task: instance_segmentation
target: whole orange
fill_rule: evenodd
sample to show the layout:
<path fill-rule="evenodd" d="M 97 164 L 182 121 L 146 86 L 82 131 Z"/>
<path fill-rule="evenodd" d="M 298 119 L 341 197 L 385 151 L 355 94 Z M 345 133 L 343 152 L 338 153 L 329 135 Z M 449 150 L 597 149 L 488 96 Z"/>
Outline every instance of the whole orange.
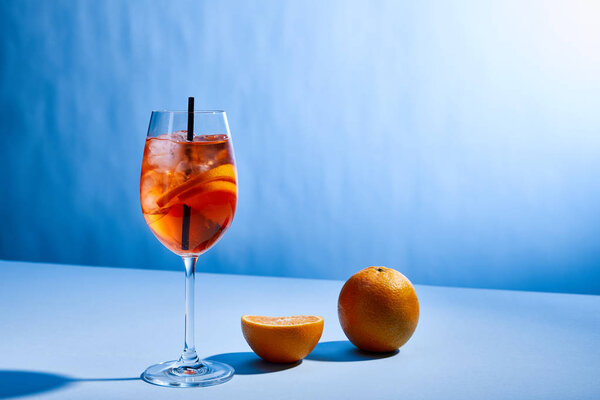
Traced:
<path fill-rule="evenodd" d="M 410 281 L 401 273 L 391 268 L 373 266 L 363 269 L 355 274 L 346 282 L 341 291 L 338 301 L 338 314 L 341 325 L 347 337 L 354 345 L 363 350 L 374 352 L 389 352 L 397 349 L 407 342 L 415 331 L 419 316 L 419 302 L 414 288 Z"/>

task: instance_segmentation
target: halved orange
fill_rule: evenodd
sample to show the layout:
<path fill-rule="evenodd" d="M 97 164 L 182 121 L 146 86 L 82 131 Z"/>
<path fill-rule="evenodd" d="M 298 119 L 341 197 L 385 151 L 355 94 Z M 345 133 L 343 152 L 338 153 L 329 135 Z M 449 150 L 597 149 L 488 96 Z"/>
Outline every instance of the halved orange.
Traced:
<path fill-rule="evenodd" d="M 244 315 L 241 319 L 242 331 L 245 338 L 252 349 L 258 356 L 267 361 L 277 363 L 290 363 L 299 361 L 308 355 L 316 346 L 322 334 L 324 323 L 323 318 L 319 316 L 305 315 L 286 317 L 272 317 L 249 315 Z"/>

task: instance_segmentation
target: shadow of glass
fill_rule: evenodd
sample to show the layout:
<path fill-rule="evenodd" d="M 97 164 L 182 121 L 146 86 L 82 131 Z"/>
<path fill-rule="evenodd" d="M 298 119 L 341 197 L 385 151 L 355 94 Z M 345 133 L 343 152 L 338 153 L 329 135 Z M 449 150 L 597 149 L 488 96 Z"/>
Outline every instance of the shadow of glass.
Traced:
<path fill-rule="evenodd" d="M 235 371 L 235 374 L 242 375 L 262 374 L 276 372 L 292 368 L 297 366 L 302 362 L 300 361 L 294 363 L 282 364 L 270 363 L 263 360 L 255 354 L 251 352 L 238 352 L 234 353 L 225 353 L 211 356 L 206 358 L 206 359 L 225 363 L 233 367 Z"/>
<path fill-rule="evenodd" d="M 5 370 L 0 370 L 0 399 L 5 399 L 32 395 L 68 387 L 71 383 L 82 382 L 111 381 L 117 381 L 138 380 L 141 378 L 101 378 L 81 379 L 50 373 L 35 371 Z"/>
<path fill-rule="evenodd" d="M 26 371 L 0 370 L 0 399 L 4 399 L 35 394 L 53 390 L 67 386 L 73 382 L 73 379 L 65 376 L 42 372 Z"/>
<path fill-rule="evenodd" d="M 141 374 L 140 377 L 122 378 L 100 378 L 80 379 L 72 379 L 72 381 L 77 382 L 92 382 L 113 381 L 126 381 L 141 380 Z"/>
<path fill-rule="evenodd" d="M 386 358 L 393 356 L 399 353 L 399 349 L 388 353 L 372 353 L 360 350 L 346 340 L 347 341 L 336 341 L 322 342 L 318 343 L 314 350 L 305 358 L 307 359 L 317 361 L 349 362 L 358 361 L 365 361 Z"/>

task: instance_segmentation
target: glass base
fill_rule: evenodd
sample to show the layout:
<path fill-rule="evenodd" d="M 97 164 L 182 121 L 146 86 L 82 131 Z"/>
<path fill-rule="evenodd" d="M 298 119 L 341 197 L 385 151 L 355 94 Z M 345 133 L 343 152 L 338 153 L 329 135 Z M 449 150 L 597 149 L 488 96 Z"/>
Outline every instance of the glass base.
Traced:
<path fill-rule="evenodd" d="M 146 369 L 142 375 L 142 379 L 149 383 L 161 386 L 180 387 L 187 387 L 210 386 L 220 384 L 228 381 L 234 376 L 234 370 L 231 366 L 219 362 L 206 360 L 191 366 L 185 366 L 179 361 L 170 361 L 150 366 Z"/>

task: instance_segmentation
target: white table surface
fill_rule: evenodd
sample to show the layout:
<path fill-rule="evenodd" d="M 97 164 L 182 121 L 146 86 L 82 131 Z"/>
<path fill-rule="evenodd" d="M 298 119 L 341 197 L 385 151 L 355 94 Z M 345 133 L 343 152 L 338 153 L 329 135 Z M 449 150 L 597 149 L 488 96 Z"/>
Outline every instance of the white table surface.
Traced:
<path fill-rule="evenodd" d="M 335 281 L 258 277 L 212 274 L 197 274 L 196 344 L 200 356 L 228 362 L 236 369 L 236 375 L 229 383 L 205 388 L 165 388 L 147 384 L 139 379 L 140 373 L 150 364 L 177 358 L 183 342 L 183 271 L 177 272 L 55 265 L 0 261 L 0 398 L 85 399 L 428 399 L 600 399 L 600 296 L 595 296 L 416 286 L 422 310 L 419 325 L 412 339 L 394 356 L 380 358 L 356 351 L 346 340 L 337 320 L 337 298 L 343 282 Z M 264 363 L 252 353 L 241 334 L 240 319 L 241 314 L 283 315 L 318 314 L 326 318 L 322 341 L 306 360 L 293 367 Z"/>

